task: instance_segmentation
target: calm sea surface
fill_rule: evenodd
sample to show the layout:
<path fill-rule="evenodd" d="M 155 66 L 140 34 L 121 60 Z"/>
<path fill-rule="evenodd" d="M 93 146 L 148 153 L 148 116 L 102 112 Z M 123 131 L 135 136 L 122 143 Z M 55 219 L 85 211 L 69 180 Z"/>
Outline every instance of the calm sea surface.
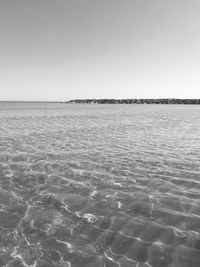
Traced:
<path fill-rule="evenodd" d="M 200 106 L 168 105 L 82 105 L 43 103 L 0 103 L 0 266 L 15 267 L 29 266 L 42 267 L 191 267 L 200 267 Z"/>

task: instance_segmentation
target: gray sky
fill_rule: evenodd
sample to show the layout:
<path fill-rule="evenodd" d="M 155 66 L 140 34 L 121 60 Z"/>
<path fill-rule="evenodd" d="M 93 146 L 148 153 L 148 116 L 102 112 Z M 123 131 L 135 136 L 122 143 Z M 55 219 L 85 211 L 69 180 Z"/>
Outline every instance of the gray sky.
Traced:
<path fill-rule="evenodd" d="M 76 98 L 152 98 L 168 97 L 185 98 L 200 98 L 200 0 L 194 0 L 48 0 L 0 0 L 0 100 L 66 100 Z"/>

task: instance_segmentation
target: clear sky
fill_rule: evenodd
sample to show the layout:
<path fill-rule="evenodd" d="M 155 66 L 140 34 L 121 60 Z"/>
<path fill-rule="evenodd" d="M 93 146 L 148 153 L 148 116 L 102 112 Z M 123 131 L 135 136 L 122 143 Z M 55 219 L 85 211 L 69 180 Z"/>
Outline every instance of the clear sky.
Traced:
<path fill-rule="evenodd" d="M 187 98 L 200 98 L 200 0 L 195 0 L 0 0 L 0 100 L 42 100 L 62 101 L 77 98 L 160 98 L 164 97 Z"/>

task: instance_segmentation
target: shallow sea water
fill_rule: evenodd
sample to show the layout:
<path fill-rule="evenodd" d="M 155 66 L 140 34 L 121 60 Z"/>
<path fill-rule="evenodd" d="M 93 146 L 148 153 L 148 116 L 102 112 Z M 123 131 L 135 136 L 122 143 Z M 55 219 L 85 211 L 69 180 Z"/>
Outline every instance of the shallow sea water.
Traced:
<path fill-rule="evenodd" d="M 200 106 L 166 105 L 84 105 L 42 103 L 0 103 L 0 266 L 15 267 L 29 266 L 42 267 L 175 267 L 200 267 L 200 114 Z"/>

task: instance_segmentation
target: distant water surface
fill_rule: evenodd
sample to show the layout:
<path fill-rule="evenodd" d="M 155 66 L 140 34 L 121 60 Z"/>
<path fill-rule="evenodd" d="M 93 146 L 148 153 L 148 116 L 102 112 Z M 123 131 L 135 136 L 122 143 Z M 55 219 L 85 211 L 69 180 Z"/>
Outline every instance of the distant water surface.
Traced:
<path fill-rule="evenodd" d="M 6 103 L 0 103 L 0 266 L 15 267 L 31 266 L 40 267 L 177 267 L 200 267 L 200 106 L 180 105 L 99 105 L 48 103 Z"/>

